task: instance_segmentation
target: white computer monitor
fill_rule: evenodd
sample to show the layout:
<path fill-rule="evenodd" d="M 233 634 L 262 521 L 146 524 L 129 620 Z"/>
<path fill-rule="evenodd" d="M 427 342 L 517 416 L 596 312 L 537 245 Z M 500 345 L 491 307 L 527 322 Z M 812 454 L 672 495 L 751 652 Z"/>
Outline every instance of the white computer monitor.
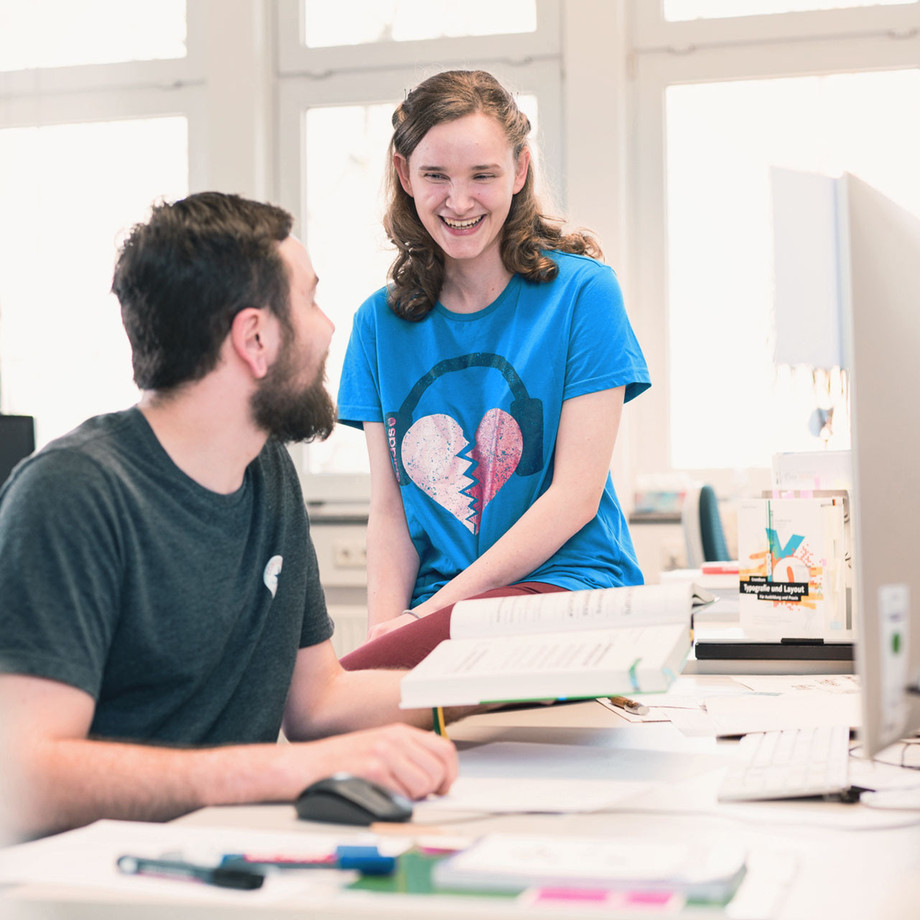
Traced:
<path fill-rule="evenodd" d="M 856 665 L 862 688 L 862 725 L 859 733 L 864 753 L 869 756 L 898 739 L 920 729 L 920 697 L 912 692 L 920 675 L 920 220 L 860 179 L 848 174 L 836 181 L 836 198 L 843 347 L 850 385 L 853 492 L 851 503 L 857 632 Z"/>

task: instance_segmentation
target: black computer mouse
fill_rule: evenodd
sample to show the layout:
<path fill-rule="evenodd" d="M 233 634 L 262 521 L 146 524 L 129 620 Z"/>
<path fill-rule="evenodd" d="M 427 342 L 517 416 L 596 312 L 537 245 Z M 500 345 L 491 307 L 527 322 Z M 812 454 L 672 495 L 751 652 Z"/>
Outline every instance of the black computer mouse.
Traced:
<path fill-rule="evenodd" d="M 300 819 L 321 822 L 367 826 L 374 822 L 404 822 L 411 818 L 413 810 L 411 801 L 403 796 L 364 778 L 346 773 L 337 773 L 312 784 L 303 791 L 295 802 L 296 813 Z"/>

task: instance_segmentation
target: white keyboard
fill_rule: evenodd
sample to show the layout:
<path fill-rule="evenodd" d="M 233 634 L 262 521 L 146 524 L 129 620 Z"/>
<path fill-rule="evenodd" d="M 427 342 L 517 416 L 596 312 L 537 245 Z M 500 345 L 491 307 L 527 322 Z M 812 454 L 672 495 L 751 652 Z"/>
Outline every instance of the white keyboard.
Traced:
<path fill-rule="evenodd" d="M 849 730 L 847 726 L 820 726 L 814 727 L 745 734 L 738 745 L 745 762 L 733 765 L 723 782 L 718 795 L 719 801 L 737 801 L 793 798 L 839 794 L 848 788 Z"/>

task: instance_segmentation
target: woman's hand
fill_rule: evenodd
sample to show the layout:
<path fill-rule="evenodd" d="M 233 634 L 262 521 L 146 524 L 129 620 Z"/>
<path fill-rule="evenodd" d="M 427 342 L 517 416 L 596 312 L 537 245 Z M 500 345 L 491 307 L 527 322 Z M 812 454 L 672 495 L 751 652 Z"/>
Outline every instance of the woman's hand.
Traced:
<path fill-rule="evenodd" d="M 368 632 L 368 641 L 378 638 L 383 635 L 415 621 L 420 618 L 408 612 L 405 612 L 395 617 L 377 624 L 371 627 Z"/>

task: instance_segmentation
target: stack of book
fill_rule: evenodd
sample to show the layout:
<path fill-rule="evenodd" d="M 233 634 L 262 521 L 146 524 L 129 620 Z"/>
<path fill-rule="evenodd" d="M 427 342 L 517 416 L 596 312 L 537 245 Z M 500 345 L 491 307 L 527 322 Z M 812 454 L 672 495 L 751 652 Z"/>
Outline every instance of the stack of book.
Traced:
<path fill-rule="evenodd" d="M 738 621 L 740 616 L 740 589 L 739 564 L 737 560 L 732 561 L 704 562 L 700 569 L 680 569 L 662 572 L 660 576 L 662 583 L 679 582 L 691 582 L 714 596 L 715 602 L 704 610 L 706 622 Z"/>

